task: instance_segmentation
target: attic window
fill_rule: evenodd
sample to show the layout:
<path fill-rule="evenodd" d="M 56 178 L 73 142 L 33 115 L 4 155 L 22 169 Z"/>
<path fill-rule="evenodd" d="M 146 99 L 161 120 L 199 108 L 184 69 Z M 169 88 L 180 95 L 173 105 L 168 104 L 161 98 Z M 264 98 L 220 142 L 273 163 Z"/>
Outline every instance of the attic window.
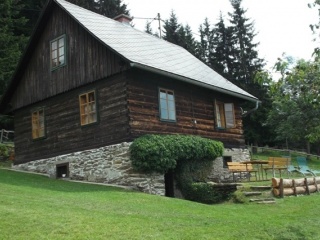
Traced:
<path fill-rule="evenodd" d="M 235 127 L 235 123 L 234 108 L 233 103 L 224 103 L 217 101 L 215 102 L 216 120 L 216 127 L 222 129 L 231 128 Z"/>
<path fill-rule="evenodd" d="M 93 91 L 86 93 L 82 94 L 79 96 L 80 112 L 80 117 L 81 125 L 85 125 L 96 122 L 97 121 L 96 102 L 95 95 L 95 91 Z"/>
<path fill-rule="evenodd" d="M 51 63 L 51 68 L 52 70 L 57 68 L 66 64 L 66 60 L 65 58 L 66 54 L 65 49 L 66 51 L 66 40 L 66 36 L 64 35 L 55 39 L 50 42 L 50 53 L 51 59 L 50 57 Z"/>
<path fill-rule="evenodd" d="M 41 138 L 45 136 L 45 128 L 44 113 L 44 109 L 42 108 L 38 110 L 32 112 L 32 138 L 35 139 Z"/>

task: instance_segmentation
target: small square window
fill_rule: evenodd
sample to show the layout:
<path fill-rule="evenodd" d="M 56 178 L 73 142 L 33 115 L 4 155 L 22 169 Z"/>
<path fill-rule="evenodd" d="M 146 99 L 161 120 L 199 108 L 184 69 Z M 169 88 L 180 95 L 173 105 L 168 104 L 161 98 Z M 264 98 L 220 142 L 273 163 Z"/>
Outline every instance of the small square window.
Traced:
<path fill-rule="evenodd" d="M 161 120 L 174 121 L 176 121 L 176 116 L 175 103 L 174 92 L 171 90 L 163 89 L 159 89 L 159 100 L 160 118 Z"/>
<path fill-rule="evenodd" d="M 50 53 L 51 69 L 54 69 L 61 66 L 65 65 L 65 59 L 66 51 L 65 53 L 66 47 L 66 39 L 65 35 L 62 36 L 50 42 Z"/>
<path fill-rule="evenodd" d="M 40 110 L 33 111 L 32 114 L 32 138 L 35 139 L 41 138 L 45 136 L 45 124 L 44 113 L 44 109 L 38 109 Z"/>
<path fill-rule="evenodd" d="M 86 93 L 82 94 L 79 96 L 80 112 L 80 119 L 81 125 L 85 125 L 96 122 L 97 120 L 96 102 L 95 95 L 95 91 L 93 91 Z"/>

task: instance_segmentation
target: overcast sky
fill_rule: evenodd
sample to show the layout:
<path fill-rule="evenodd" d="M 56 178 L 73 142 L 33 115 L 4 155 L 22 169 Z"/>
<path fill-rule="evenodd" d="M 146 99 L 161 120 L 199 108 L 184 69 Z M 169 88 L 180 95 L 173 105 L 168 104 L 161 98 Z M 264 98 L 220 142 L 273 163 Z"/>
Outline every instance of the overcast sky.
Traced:
<path fill-rule="evenodd" d="M 277 57 L 281 57 L 283 52 L 295 58 L 299 58 L 310 59 L 313 51 L 317 43 L 311 41 L 314 37 L 309 27 L 310 24 L 315 23 L 319 20 L 316 9 L 309 9 L 308 4 L 314 0 L 242 0 L 242 7 L 247 10 L 246 17 L 251 19 L 254 23 L 257 34 L 255 40 L 261 44 L 258 48 L 259 56 L 265 59 L 269 68 L 275 64 Z M 137 18 L 133 20 L 135 27 L 141 30 L 145 29 L 146 20 L 138 19 L 139 18 L 155 18 L 159 12 L 163 20 L 168 19 L 172 9 L 175 12 L 179 23 L 190 25 L 193 32 L 198 34 L 199 25 L 203 23 L 206 16 L 212 24 L 217 23 L 220 12 L 228 19 L 227 13 L 233 11 L 229 0 L 199 0 L 195 1 L 187 0 L 122 0 L 127 4 L 132 16 Z M 158 25 L 157 21 L 153 21 L 152 26 L 153 31 L 158 31 Z"/>

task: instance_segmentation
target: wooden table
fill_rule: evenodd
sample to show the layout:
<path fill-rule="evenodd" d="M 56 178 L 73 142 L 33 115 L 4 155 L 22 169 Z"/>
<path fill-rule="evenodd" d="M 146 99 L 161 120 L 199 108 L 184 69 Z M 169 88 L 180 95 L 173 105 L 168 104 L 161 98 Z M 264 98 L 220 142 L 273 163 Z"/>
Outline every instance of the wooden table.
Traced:
<path fill-rule="evenodd" d="M 259 180 L 267 180 L 268 179 L 264 179 L 263 176 L 263 166 L 261 165 L 266 164 L 268 164 L 268 160 L 251 160 L 247 161 L 244 161 L 240 163 L 247 164 L 258 165 L 258 172 Z M 260 177 L 260 173 L 261 171 L 261 175 L 262 179 Z"/>

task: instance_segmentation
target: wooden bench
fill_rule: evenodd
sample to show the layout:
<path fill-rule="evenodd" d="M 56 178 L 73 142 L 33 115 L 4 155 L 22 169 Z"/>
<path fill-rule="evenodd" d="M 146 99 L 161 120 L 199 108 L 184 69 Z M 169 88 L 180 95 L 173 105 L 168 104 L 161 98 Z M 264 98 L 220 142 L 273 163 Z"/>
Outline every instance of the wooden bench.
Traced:
<path fill-rule="evenodd" d="M 269 157 L 268 160 L 268 165 L 264 167 L 263 168 L 265 172 L 267 179 L 267 171 L 272 169 L 273 177 L 275 177 L 275 172 L 276 170 L 279 171 L 280 177 L 281 179 L 281 172 L 284 171 L 288 171 L 288 167 L 291 163 L 291 159 L 286 157 Z"/>
<path fill-rule="evenodd" d="M 256 180 L 257 178 L 257 174 L 258 170 L 253 169 L 253 168 L 252 164 L 246 164 L 238 162 L 227 162 L 228 168 L 231 173 L 232 171 L 233 176 L 233 180 L 235 183 L 235 173 L 239 174 L 241 180 L 241 174 L 243 173 L 247 174 L 250 182 L 250 180 L 251 174 L 254 173 Z"/>

